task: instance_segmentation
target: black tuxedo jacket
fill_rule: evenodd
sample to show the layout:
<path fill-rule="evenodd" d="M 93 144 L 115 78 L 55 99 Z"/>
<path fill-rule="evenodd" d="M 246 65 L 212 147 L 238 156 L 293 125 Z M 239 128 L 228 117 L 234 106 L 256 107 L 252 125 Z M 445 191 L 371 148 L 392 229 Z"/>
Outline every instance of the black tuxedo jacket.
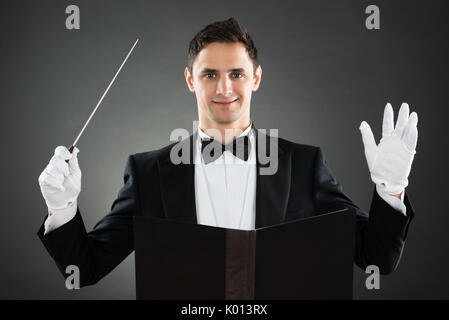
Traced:
<path fill-rule="evenodd" d="M 170 152 L 175 143 L 155 151 L 134 154 L 128 157 L 124 174 L 124 184 L 112 205 L 110 213 L 100 220 L 90 232 L 86 232 L 79 208 L 75 216 L 71 221 L 44 235 L 44 223 L 37 233 L 64 276 L 67 265 L 77 265 L 80 270 L 80 286 L 90 285 L 97 282 L 111 271 L 134 250 L 133 216 L 145 216 L 197 224 L 194 182 L 193 146 L 197 132 L 186 139 L 180 142 L 190 148 L 190 164 L 173 164 L 170 158 Z M 295 143 L 278 138 L 278 169 L 274 175 L 260 175 L 258 162 L 256 201 L 256 228 L 268 226 L 347 208 L 356 208 L 355 250 L 354 261 L 363 270 L 369 265 L 373 264 L 378 266 L 382 274 L 389 274 L 396 268 L 401 256 L 410 222 L 415 214 L 406 193 L 404 201 L 407 211 L 406 216 L 391 207 L 374 191 L 369 216 L 354 204 L 344 193 L 327 166 L 321 148 Z M 264 138 L 268 144 L 274 139 L 256 130 L 256 151 Z"/>

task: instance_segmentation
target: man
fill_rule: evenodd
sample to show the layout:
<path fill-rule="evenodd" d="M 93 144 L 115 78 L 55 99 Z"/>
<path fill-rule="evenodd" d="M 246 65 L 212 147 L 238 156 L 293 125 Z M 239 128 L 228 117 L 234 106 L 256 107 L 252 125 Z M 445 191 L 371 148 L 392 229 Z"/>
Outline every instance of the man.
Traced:
<path fill-rule="evenodd" d="M 184 73 L 189 90 L 196 95 L 199 120 L 199 130 L 179 144 L 172 144 L 159 150 L 129 155 L 124 174 L 124 184 L 111 208 L 111 212 L 98 222 L 92 231 L 86 232 L 77 203 L 77 198 L 81 188 L 81 173 L 77 158 L 78 148 L 71 153 L 64 147 L 59 147 L 39 178 L 40 188 L 48 207 L 48 215 L 37 233 L 64 276 L 67 265 L 77 265 L 80 270 L 80 286 L 94 284 L 111 271 L 133 251 L 133 216 L 147 216 L 178 221 L 249 230 L 346 208 L 356 208 L 356 230 L 355 263 L 364 270 L 370 264 L 378 265 L 382 274 L 389 274 L 397 267 L 404 245 L 409 225 L 415 213 L 405 192 L 417 141 L 417 113 L 409 114 L 408 105 L 402 104 L 395 127 L 393 121 L 393 109 L 388 103 L 384 112 L 383 138 L 378 146 L 367 123 L 363 121 L 360 127 L 371 177 L 375 185 L 369 217 L 346 196 L 326 165 L 322 150 L 317 147 L 299 144 L 261 134 L 250 120 L 250 104 L 252 92 L 258 90 L 263 70 L 257 61 L 257 51 L 249 34 L 234 18 L 209 24 L 193 38 L 189 47 L 188 64 Z M 276 144 L 276 170 L 271 174 L 263 174 L 258 151 L 266 144 Z M 188 151 L 188 161 L 174 162 L 175 148 L 180 145 L 188 147 L 179 149 L 181 153 Z"/>

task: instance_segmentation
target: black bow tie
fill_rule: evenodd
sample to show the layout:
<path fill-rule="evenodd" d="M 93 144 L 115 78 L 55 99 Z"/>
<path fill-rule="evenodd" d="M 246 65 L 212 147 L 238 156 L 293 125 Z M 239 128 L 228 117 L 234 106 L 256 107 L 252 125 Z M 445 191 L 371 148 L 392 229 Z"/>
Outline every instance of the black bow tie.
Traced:
<path fill-rule="evenodd" d="M 202 156 L 206 164 L 214 161 L 220 157 L 224 151 L 232 151 L 233 155 L 245 161 L 249 158 L 250 143 L 248 135 L 245 135 L 234 140 L 233 142 L 226 145 L 223 145 L 218 141 L 206 138 L 201 139 L 201 150 Z"/>

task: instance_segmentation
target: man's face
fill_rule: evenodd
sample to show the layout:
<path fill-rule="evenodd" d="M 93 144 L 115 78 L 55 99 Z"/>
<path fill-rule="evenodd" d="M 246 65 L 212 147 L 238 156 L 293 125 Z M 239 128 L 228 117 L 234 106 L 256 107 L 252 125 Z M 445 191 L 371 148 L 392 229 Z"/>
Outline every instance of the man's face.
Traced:
<path fill-rule="evenodd" d="M 193 75 L 189 72 L 188 68 L 185 69 L 185 77 L 190 90 L 196 94 L 200 122 L 207 127 L 212 127 L 217 124 L 222 125 L 244 125 L 249 123 L 250 104 L 252 92 L 257 90 L 260 82 L 262 71 L 259 65 L 254 75 L 253 64 L 243 44 L 239 42 L 233 43 L 227 43 L 215 42 L 208 45 L 201 50 L 194 61 L 192 69 Z"/>

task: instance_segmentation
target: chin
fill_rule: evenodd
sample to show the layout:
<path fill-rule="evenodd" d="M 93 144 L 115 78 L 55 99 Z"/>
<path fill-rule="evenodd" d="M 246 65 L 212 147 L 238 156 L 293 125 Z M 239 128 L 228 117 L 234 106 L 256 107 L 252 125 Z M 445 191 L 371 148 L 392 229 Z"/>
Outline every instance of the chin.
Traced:
<path fill-rule="evenodd" d="M 226 124 L 230 124 L 234 122 L 239 118 L 237 117 L 213 117 L 212 119 L 217 123 L 225 125 Z"/>
<path fill-rule="evenodd" d="M 212 108 L 209 111 L 209 115 L 212 120 L 218 123 L 223 124 L 228 124 L 233 122 L 239 119 L 241 115 L 241 111 L 240 109 L 232 110 L 216 110 Z"/>

